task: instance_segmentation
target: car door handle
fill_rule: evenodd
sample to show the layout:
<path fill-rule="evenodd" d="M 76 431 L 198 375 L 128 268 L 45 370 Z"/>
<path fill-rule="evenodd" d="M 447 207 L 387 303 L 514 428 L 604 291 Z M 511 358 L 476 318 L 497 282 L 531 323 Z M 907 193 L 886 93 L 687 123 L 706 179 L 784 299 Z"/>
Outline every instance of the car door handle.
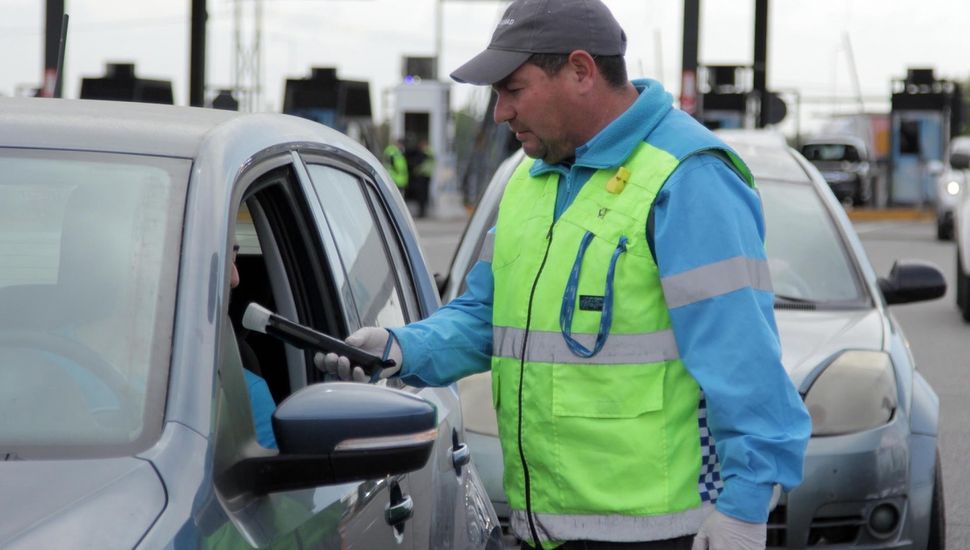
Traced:
<path fill-rule="evenodd" d="M 454 447 L 453 454 L 453 464 L 458 475 L 461 475 L 461 468 L 466 465 L 471 461 L 471 452 L 466 443 L 459 443 Z"/>
<path fill-rule="evenodd" d="M 403 495 L 399 502 L 389 503 L 385 510 L 385 519 L 388 524 L 397 528 L 413 516 L 413 499 L 408 495 Z"/>

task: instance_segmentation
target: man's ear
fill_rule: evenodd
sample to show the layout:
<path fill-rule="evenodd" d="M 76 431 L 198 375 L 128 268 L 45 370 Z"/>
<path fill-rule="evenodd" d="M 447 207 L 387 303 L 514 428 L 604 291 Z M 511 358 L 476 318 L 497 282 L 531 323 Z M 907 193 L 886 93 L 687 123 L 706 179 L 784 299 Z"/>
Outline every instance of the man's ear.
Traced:
<path fill-rule="evenodd" d="M 576 50 L 569 54 L 567 62 L 567 66 L 576 82 L 584 90 L 592 88 L 598 73 L 598 69 L 592 56 L 584 50 Z"/>

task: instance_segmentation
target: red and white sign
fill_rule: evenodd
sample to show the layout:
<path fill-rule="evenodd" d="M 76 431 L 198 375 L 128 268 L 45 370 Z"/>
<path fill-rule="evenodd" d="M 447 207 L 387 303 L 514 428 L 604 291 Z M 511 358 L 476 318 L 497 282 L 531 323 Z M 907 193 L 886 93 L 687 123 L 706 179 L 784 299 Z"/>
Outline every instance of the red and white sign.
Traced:
<path fill-rule="evenodd" d="M 694 70 L 685 70 L 682 75 L 682 82 L 680 100 L 680 109 L 691 115 L 695 114 L 697 106 L 697 97 L 696 74 Z"/>

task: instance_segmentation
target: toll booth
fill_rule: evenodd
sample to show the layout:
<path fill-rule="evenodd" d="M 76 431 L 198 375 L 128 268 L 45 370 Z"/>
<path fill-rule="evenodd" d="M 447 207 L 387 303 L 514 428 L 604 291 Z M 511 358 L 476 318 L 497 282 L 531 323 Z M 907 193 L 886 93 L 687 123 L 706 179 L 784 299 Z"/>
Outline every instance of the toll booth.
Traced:
<path fill-rule="evenodd" d="M 171 81 L 140 78 L 135 75 L 135 65 L 131 63 L 107 63 L 104 77 L 82 77 L 80 99 L 89 99 L 138 102 L 164 104 L 173 104 L 173 94 Z"/>
<path fill-rule="evenodd" d="M 702 124 L 711 129 L 733 129 L 754 127 L 754 120 L 748 105 L 748 98 L 751 88 L 751 71 L 748 67 L 729 65 L 710 65 L 700 67 L 699 77 L 700 103 L 695 115 Z"/>
<path fill-rule="evenodd" d="M 774 92 L 767 92 L 766 103 L 762 104 L 759 94 L 754 91 L 753 82 L 754 72 L 752 67 L 732 65 L 709 65 L 699 67 L 699 77 L 700 101 L 693 116 L 710 129 L 727 129 L 756 128 L 762 110 L 766 111 L 765 124 L 777 124 L 787 115 L 787 104 Z"/>
<path fill-rule="evenodd" d="M 345 80 L 338 78 L 336 68 L 330 67 L 313 67 L 309 77 L 287 79 L 284 93 L 283 112 L 318 122 L 346 134 L 361 143 L 373 152 L 378 153 L 380 149 L 373 122 L 369 83 L 365 81 Z"/>
<path fill-rule="evenodd" d="M 402 61 L 402 82 L 392 89 L 394 114 L 390 122 L 390 140 L 400 139 L 410 148 L 423 142 L 427 144 L 435 158 L 435 169 L 430 184 L 430 203 L 432 208 L 441 211 L 443 198 L 451 199 L 458 194 L 454 165 L 454 157 L 448 133 L 450 118 L 450 83 L 437 80 L 435 57 L 405 57 Z"/>
<path fill-rule="evenodd" d="M 921 68 L 910 68 L 905 79 L 894 79 L 890 113 L 891 137 L 889 201 L 892 205 L 904 205 L 922 207 L 933 205 L 936 201 L 936 189 L 935 180 L 943 170 L 945 157 L 951 135 L 959 128 L 962 115 L 961 96 L 958 85 L 952 81 L 936 79 L 933 69 Z"/>

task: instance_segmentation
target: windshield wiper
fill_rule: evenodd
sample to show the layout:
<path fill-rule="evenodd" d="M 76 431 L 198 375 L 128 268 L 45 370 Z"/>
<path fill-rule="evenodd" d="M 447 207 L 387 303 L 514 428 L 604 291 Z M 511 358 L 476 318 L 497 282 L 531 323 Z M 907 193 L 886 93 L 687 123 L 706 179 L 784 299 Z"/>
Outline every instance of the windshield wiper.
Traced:
<path fill-rule="evenodd" d="M 775 294 L 775 302 L 778 303 L 805 304 L 819 304 L 816 300 L 780 294 Z"/>

